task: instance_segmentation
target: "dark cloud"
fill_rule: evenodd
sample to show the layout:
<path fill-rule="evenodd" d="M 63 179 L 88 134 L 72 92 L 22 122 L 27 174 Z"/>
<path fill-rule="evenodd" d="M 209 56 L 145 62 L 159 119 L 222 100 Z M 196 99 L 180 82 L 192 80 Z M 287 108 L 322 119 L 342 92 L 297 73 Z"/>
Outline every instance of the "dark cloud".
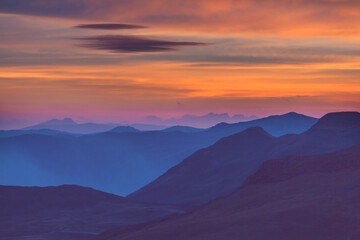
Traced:
<path fill-rule="evenodd" d="M 137 36 L 119 35 L 103 35 L 101 36 L 96 36 L 80 38 L 77 39 L 85 42 L 81 46 L 93 49 L 104 50 L 115 52 L 131 53 L 146 52 L 161 52 L 174 51 L 178 50 L 178 47 L 189 46 L 201 46 L 208 45 L 205 43 L 196 42 L 176 41 L 169 41 L 152 39 L 144 37 Z"/>
<path fill-rule="evenodd" d="M 73 27 L 77 28 L 86 29 L 105 30 L 113 30 L 130 29 L 136 29 L 146 28 L 148 27 L 139 25 L 123 24 L 117 24 L 109 23 L 106 23 L 102 24 L 83 24 L 75 26 Z"/>
<path fill-rule="evenodd" d="M 86 1 L 82 0 L 0 0 L 0 12 L 5 13 L 12 13 L 23 14 L 44 16 L 67 17 L 75 17 L 83 14 L 88 7 Z"/>
<path fill-rule="evenodd" d="M 0 13 L 11 13 L 62 18 L 80 19 L 88 21 L 103 21 L 118 22 L 129 21 L 136 24 L 144 24 L 163 29 L 189 31 L 204 31 L 208 32 L 245 34 L 254 33 L 279 36 L 300 38 L 309 37 L 336 37 L 340 38 L 349 37 L 360 37 L 360 16 L 359 12 L 360 0 L 257 0 L 195 0 L 173 0 L 169 1 L 163 0 L 69 0 L 0 0 Z"/>

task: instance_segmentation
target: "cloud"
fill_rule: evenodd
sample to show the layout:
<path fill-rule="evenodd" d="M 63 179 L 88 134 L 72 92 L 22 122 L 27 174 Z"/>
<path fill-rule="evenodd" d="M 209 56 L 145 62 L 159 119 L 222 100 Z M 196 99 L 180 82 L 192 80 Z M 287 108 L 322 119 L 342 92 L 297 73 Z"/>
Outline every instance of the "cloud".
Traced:
<path fill-rule="evenodd" d="M 148 28 L 145 26 L 136 25 L 126 24 L 119 24 L 105 23 L 103 24 L 83 24 L 75 26 L 73 27 L 78 28 L 85 29 L 104 30 L 113 30 L 130 29 L 135 29 Z"/>
<path fill-rule="evenodd" d="M 288 36 L 305 36 L 310 37 L 337 36 L 341 37 L 348 36 L 360 36 L 360 11 L 360 1 L 356 0 L 269 0 L 265 1 L 259 0 L 194 0 L 155 0 L 151 1 L 145 0 L 40 0 L 0 0 L 0 13 L 12 13 L 91 20 L 108 21 L 129 21 L 174 30 L 174 28 L 184 30 L 200 30 L 208 32 L 255 33 Z"/>
<path fill-rule="evenodd" d="M 53 104 L 57 102 L 70 103 L 72 100 L 76 102 L 82 99 L 86 103 L 96 92 L 97 98 L 107 99 L 111 99 L 115 105 L 120 104 L 119 101 L 149 101 L 159 99 L 166 99 L 166 100 L 183 97 L 199 90 L 191 87 L 169 85 L 149 82 L 138 82 L 135 80 L 119 78 L 113 79 L 105 77 L 99 77 L 100 81 L 97 79 L 89 79 L 84 76 L 77 76 L 75 80 L 60 76 L 50 79 L 44 75 L 39 77 L 20 77 L 12 78 L 0 77 L 3 86 L 0 92 L 1 99 L 4 106 L 9 105 L 14 99 L 20 99 L 35 103 L 35 99 L 29 100 L 29 93 L 36 93 L 43 92 L 43 96 L 52 97 L 52 100 L 38 104 L 42 105 Z M 61 94 L 68 93 L 67 99 L 63 100 Z M 0 110 L 1 113 L 1 105 Z"/>
<path fill-rule="evenodd" d="M 171 41 L 151 39 L 146 37 L 137 36 L 119 35 L 100 35 L 102 36 L 97 36 L 78 38 L 77 39 L 85 42 L 81 44 L 81 46 L 93 49 L 102 50 L 107 50 L 113 52 L 131 53 L 152 52 L 159 52 L 176 51 L 179 47 L 188 46 L 201 46 L 208 45 L 205 43 L 196 42 L 178 41 Z"/>
<path fill-rule="evenodd" d="M 0 0 L 0 12 L 5 13 L 11 13 L 31 15 L 42 16 L 48 16 L 69 18 L 73 18 L 77 16 L 83 16 L 86 10 L 90 6 L 83 0 L 30 0 Z"/>

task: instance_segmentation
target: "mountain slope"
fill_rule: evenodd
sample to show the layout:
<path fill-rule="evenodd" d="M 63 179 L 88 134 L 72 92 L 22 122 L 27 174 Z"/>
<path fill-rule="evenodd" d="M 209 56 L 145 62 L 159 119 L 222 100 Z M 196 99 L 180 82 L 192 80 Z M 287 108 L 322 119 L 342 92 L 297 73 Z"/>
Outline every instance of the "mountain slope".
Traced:
<path fill-rule="evenodd" d="M 170 132 L 177 131 L 191 133 L 204 131 L 204 129 L 197 128 L 185 126 L 175 126 L 167 128 L 161 131 L 166 132 Z"/>
<path fill-rule="evenodd" d="M 196 150 L 199 144 L 206 144 L 208 140 L 203 136 L 193 136 L 189 134 L 178 132 L 171 132 L 167 133 L 159 132 L 117 133 L 108 132 L 100 134 L 77 137 L 68 137 L 37 135 L 24 135 L 16 137 L 0 139 L 0 183 L 10 185 L 33 185 L 40 186 L 70 184 L 89 186 L 109 192 L 125 195 L 146 184 Z"/>
<path fill-rule="evenodd" d="M 200 150 L 186 159 L 146 186 L 135 192 L 129 195 L 130 198 L 143 201 L 194 206 L 200 205 L 220 196 L 230 193 L 235 188 L 240 186 L 247 177 L 256 171 L 263 161 L 290 155 L 306 155 L 330 152 L 346 148 L 356 144 L 360 143 L 359 113 L 337 113 L 324 116 L 315 126 L 303 134 L 297 135 L 288 135 L 277 138 L 271 136 L 260 128 L 251 128 L 242 132 L 220 140 L 210 147 Z M 337 125 L 325 129 L 321 126 L 329 120 L 336 121 L 341 125 L 346 124 L 348 129 L 338 128 Z M 352 122 L 346 122 L 348 118 Z"/>
<path fill-rule="evenodd" d="M 292 133 L 297 134 L 301 133 L 307 130 L 316 123 L 318 119 L 307 116 L 293 112 L 282 115 L 275 115 L 255 120 L 246 122 L 242 122 L 231 124 L 225 123 L 221 123 L 209 129 L 213 132 L 219 131 L 233 133 L 242 131 L 248 128 L 257 126 L 261 127 L 266 131 L 275 136 L 279 136 Z"/>
<path fill-rule="evenodd" d="M 112 132 L 118 133 L 129 132 L 140 132 L 139 130 L 133 127 L 127 126 L 120 126 L 116 127 L 110 130 Z"/>
<path fill-rule="evenodd" d="M 28 134 L 51 135 L 76 135 L 78 134 L 67 133 L 69 132 L 64 132 L 48 129 L 40 129 L 38 130 L 0 130 L 0 138 L 3 138 L 14 137 Z"/>
<path fill-rule="evenodd" d="M 111 132 L 80 136 L 48 136 L 32 134 L 6 138 L 0 138 L 0 183 L 8 185 L 30 185 L 43 186 L 67 184 L 75 184 L 92 187 L 121 195 L 126 195 L 149 183 L 199 149 L 212 145 L 221 138 L 238 132 L 239 127 L 230 127 L 223 130 L 216 128 L 193 133 L 176 131 L 165 132 L 159 131 L 133 132 L 123 132 L 123 127 L 119 133 Z M 295 127 L 287 114 L 282 117 L 289 120 L 282 120 L 280 116 L 276 116 L 277 121 L 273 121 L 271 117 L 265 119 L 261 122 L 247 122 L 248 125 L 265 124 L 270 120 L 273 131 L 284 129 L 288 121 L 290 125 L 286 127 L 289 133 L 297 132 L 299 126 L 310 128 L 309 121 L 301 121 Z"/>
<path fill-rule="evenodd" d="M 233 190 L 240 182 L 244 181 L 247 176 L 254 172 L 261 163 L 261 160 L 267 158 L 267 154 L 277 139 L 258 127 L 254 127 L 237 134 L 221 139 L 215 144 L 207 148 L 198 151 L 157 179 L 150 184 L 130 195 L 129 197 L 135 199 L 141 199 L 141 201 L 158 202 L 170 202 L 174 204 L 196 205 L 201 204 L 220 195 L 226 194 Z"/>
<path fill-rule="evenodd" d="M 96 240 L 163 240 L 167 239 L 178 240 L 186 239 L 191 240 L 215 240 L 219 239 L 228 240 L 238 239 L 255 240 L 291 239 L 298 240 L 306 239 L 311 240 L 327 240 L 360 239 L 360 145 L 335 153 L 304 157 L 291 157 L 265 162 L 259 170 L 247 180 L 245 186 L 236 190 L 228 196 L 215 200 L 200 208 L 184 215 L 121 230 L 113 230 L 107 231 L 97 237 Z"/>
<path fill-rule="evenodd" d="M 4 240 L 26 239 L 67 240 L 75 240 L 88 239 L 106 229 L 115 227 L 121 228 L 131 224 L 139 223 L 159 218 L 179 211 L 168 206 L 151 205 L 133 202 L 125 198 L 83 187 L 71 185 L 65 185 L 57 187 L 24 187 L 0 186 L 0 204 L 1 208 L 0 221 L 0 238 Z"/>

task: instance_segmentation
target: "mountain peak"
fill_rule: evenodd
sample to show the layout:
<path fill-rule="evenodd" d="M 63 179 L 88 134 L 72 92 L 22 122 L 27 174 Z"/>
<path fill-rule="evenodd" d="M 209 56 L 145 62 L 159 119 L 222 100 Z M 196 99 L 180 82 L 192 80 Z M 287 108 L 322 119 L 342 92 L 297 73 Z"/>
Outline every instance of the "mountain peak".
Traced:
<path fill-rule="evenodd" d="M 283 115 L 286 116 L 295 116 L 302 115 L 295 112 L 289 112 Z"/>
<path fill-rule="evenodd" d="M 319 119 L 319 121 L 311 128 L 312 130 L 327 129 L 332 130 L 330 129 L 337 130 L 345 130 L 360 129 L 360 113 L 358 112 L 336 112 L 332 113 L 329 113 Z"/>
<path fill-rule="evenodd" d="M 273 115 L 275 116 L 288 118 L 295 119 L 300 119 L 307 118 L 311 119 L 309 118 L 315 119 L 315 118 L 305 115 L 297 113 L 298 112 L 290 112 L 286 113 L 282 115 Z"/>
<path fill-rule="evenodd" d="M 257 127 L 251 127 L 241 132 L 243 134 L 252 134 L 263 135 L 270 136 L 272 135 L 267 132 L 261 127 L 255 126 Z"/>
<path fill-rule="evenodd" d="M 70 118 L 63 118 L 65 119 L 60 120 L 62 119 L 52 119 L 41 124 L 46 125 L 73 125 L 78 124 Z"/>
<path fill-rule="evenodd" d="M 275 137 L 273 136 L 261 127 L 251 127 L 247 129 L 242 132 L 243 135 L 258 136 L 259 136 L 270 138 L 268 137 L 273 138 Z"/>
<path fill-rule="evenodd" d="M 113 132 L 119 133 L 130 132 L 140 132 L 139 130 L 133 127 L 129 126 L 119 126 L 114 128 L 110 131 Z"/>
<path fill-rule="evenodd" d="M 257 141 L 260 139 L 264 139 L 275 138 L 261 127 L 250 127 L 245 130 L 227 137 L 222 139 L 224 142 L 231 141 L 233 141 L 238 138 L 246 141 L 250 141 L 252 140 Z M 221 141 L 220 139 L 219 142 Z"/>

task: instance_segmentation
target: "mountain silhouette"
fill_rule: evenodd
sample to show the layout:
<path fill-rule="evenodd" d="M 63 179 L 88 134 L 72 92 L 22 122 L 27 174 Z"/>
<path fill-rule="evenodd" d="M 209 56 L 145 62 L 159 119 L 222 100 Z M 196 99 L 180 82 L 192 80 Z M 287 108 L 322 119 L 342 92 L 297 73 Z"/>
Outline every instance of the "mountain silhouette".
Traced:
<path fill-rule="evenodd" d="M 40 124 L 45 125 L 51 126 L 72 125 L 77 125 L 77 123 L 70 118 L 63 118 L 65 119 L 60 120 L 62 119 L 52 119 L 48 121 L 46 121 Z"/>
<path fill-rule="evenodd" d="M 357 130 L 360 129 L 360 113 L 358 112 L 341 112 L 339 113 L 330 113 L 326 115 L 317 122 L 312 128 L 312 130 L 349 130 L 351 131 L 355 129 Z"/>
<path fill-rule="evenodd" d="M 158 125 L 150 124 L 146 124 L 137 123 L 129 125 L 130 126 L 137 129 L 141 131 L 160 131 L 165 129 L 169 127 L 167 126 Z"/>
<path fill-rule="evenodd" d="M 316 119 L 297 114 L 286 114 L 282 116 L 276 116 L 234 125 L 226 125 L 226 128 L 216 127 L 197 132 L 173 131 L 153 131 L 137 132 L 132 129 L 121 128 L 120 132 L 109 131 L 102 133 L 81 136 L 29 134 L 14 137 L 0 138 L 0 156 L 2 163 L 0 170 L 0 183 L 10 185 L 28 185 L 43 186 L 67 184 L 76 184 L 91 187 L 120 195 L 126 195 L 140 188 L 149 183 L 193 153 L 202 148 L 210 146 L 223 137 L 237 133 L 250 127 L 263 126 L 270 129 L 269 133 L 278 132 L 295 133 L 302 129 L 309 129 Z"/>
<path fill-rule="evenodd" d="M 149 184 L 128 196 L 132 199 L 157 203 L 177 204 L 192 207 L 200 205 L 220 196 L 226 195 L 242 184 L 246 178 L 256 171 L 264 161 L 290 155 L 308 155 L 331 152 L 347 148 L 360 143 L 360 128 L 357 128 L 359 119 L 356 118 L 357 114 L 354 114 L 355 120 L 350 120 L 354 123 L 353 128 L 348 128 L 338 127 L 345 124 L 340 120 L 336 124 L 326 128 L 322 127 L 328 122 L 333 122 L 337 119 L 342 119 L 347 122 L 350 117 L 343 118 L 344 113 L 335 113 L 326 115 L 312 128 L 304 133 L 298 135 L 294 134 L 284 136 L 276 138 L 267 133 L 264 129 L 257 127 L 248 129 L 242 132 L 222 139 L 211 146 L 200 150 L 195 153 L 176 166 L 170 169 L 164 174 Z"/>
<path fill-rule="evenodd" d="M 260 160 L 266 158 L 268 151 L 277 139 L 258 127 L 253 127 L 242 132 L 220 140 L 212 146 L 198 151 L 173 168 L 153 182 L 129 196 L 130 198 L 153 202 L 168 202 L 174 204 L 201 204 L 205 201 L 230 192 L 260 165 Z"/>
<path fill-rule="evenodd" d="M 139 132 L 141 131 L 133 127 L 127 126 L 119 126 L 117 127 L 116 127 L 110 130 L 112 132 L 118 133 L 131 132 Z"/>
<path fill-rule="evenodd" d="M 176 131 L 183 132 L 192 133 L 204 131 L 204 129 L 197 128 L 185 126 L 175 126 L 167 128 L 161 131 L 166 132 L 172 132 Z"/>
<path fill-rule="evenodd" d="M 14 137 L 29 134 L 48 135 L 71 135 L 75 136 L 80 134 L 76 134 L 65 132 L 48 129 L 40 129 L 38 130 L 0 130 L 0 138 Z"/>
<path fill-rule="evenodd" d="M 210 131 L 215 131 L 213 132 L 219 131 L 233 133 L 242 131 L 248 128 L 257 126 L 261 127 L 268 132 L 274 136 L 279 136 L 291 133 L 299 134 L 307 130 L 316 123 L 318 119 L 314 118 L 304 115 L 293 112 L 282 115 L 275 115 L 255 120 L 246 122 L 242 122 L 230 124 L 226 123 L 221 123 L 211 128 Z"/>
<path fill-rule="evenodd" d="M 127 239 L 138 240 L 163 240 L 167 239 L 178 240 L 186 239 L 191 240 L 221 240 L 245 239 L 250 240 L 297 239 L 320 240 L 360 239 L 360 232 L 359 228 L 360 220 L 360 144 L 351 148 L 333 153 L 320 155 L 287 157 L 265 162 L 255 174 L 248 178 L 244 186 L 237 189 L 229 195 L 215 200 L 187 214 L 171 217 L 164 220 L 135 226 L 120 230 L 109 230 L 99 235 L 95 240 L 123 240 Z"/>
<path fill-rule="evenodd" d="M 254 120 L 259 118 L 255 116 L 250 116 L 248 117 L 241 114 L 236 114 L 231 116 L 227 113 L 215 113 L 211 112 L 207 114 L 200 116 L 187 114 L 182 116 L 183 117 L 175 118 L 163 119 L 156 116 L 150 116 L 146 117 L 145 122 L 147 123 L 161 125 L 169 126 L 173 126 L 177 125 L 193 127 L 198 128 L 208 128 L 222 122 L 234 123 L 239 122 L 249 121 Z"/>
<path fill-rule="evenodd" d="M 163 217 L 180 211 L 169 206 L 152 205 L 134 202 L 122 197 L 102 192 L 89 188 L 72 185 L 66 185 L 57 187 L 28 187 L 0 186 L 0 204 L 1 208 L 0 221 L 0 233 L 1 239 L 7 239 L 11 240 L 20 239 L 38 239 L 57 240 L 61 239 L 72 240 L 88 239 L 98 234 L 107 229 L 116 227 L 120 229 L 128 225 L 139 223 Z"/>
<path fill-rule="evenodd" d="M 112 129 L 118 125 L 114 124 L 105 124 L 89 123 L 85 123 L 79 124 L 74 121 L 70 118 L 65 118 L 61 120 L 55 119 L 54 119 L 35 125 L 24 128 L 21 130 L 34 130 L 47 129 L 66 132 L 78 134 L 89 134 L 103 132 L 108 131 Z"/>

